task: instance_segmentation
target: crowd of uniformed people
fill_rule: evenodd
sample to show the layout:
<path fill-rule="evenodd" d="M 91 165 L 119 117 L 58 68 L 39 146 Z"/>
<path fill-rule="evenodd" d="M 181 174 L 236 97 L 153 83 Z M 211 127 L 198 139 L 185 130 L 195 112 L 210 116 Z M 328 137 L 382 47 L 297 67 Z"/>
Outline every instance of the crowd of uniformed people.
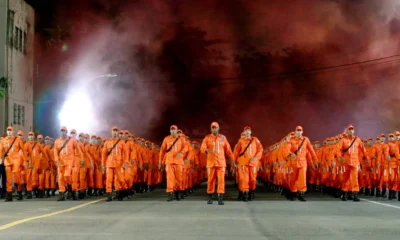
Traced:
<path fill-rule="evenodd" d="M 161 146 L 142 138 L 136 137 L 128 131 L 112 127 L 110 138 L 78 133 L 75 129 L 60 128 L 60 136 L 56 139 L 31 132 L 27 134 L 27 139 L 22 131 L 16 132 L 13 126 L 7 127 L 7 135 L 2 137 L 0 145 L 0 176 L 2 180 L 0 196 L 8 202 L 12 201 L 14 191 L 18 200 L 55 196 L 58 191 L 58 201 L 83 199 L 88 196 L 99 196 L 106 195 L 108 201 L 113 201 L 113 191 L 117 200 L 131 197 L 136 193 L 148 192 L 157 187 L 166 187 L 167 201 L 180 200 L 191 194 L 202 182 L 207 181 L 208 204 L 212 204 L 214 199 L 213 195 L 217 193 L 218 205 L 224 205 L 225 183 L 227 172 L 234 176 L 238 191 L 238 201 L 254 201 L 257 182 L 263 182 L 267 188 L 280 194 L 290 200 L 306 201 L 305 196 L 306 191 L 321 191 L 343 200 L 359 201 L 358 193 L 400 200 L 400 161 L 400 132 L 389 133 L 387 141 L 383 133 L 375 139 L 361 139 L 355 136 L 354 126 L 348 126 L 344 132 L 320 142 L 312 142 L 303 135 L 303 128 L 299 126 L 280 141 L 268 147 L 263 147 L 259 139 L 253 136 L 250 127 L 245 127 L 233 149 L 225 136 L 219 133 L 219 124 L 214 121 L 211 125 L 211 133 L 200 142 L 193 141 L 174 125 L 170 126 L 170 135 L 164 138 Z"/>

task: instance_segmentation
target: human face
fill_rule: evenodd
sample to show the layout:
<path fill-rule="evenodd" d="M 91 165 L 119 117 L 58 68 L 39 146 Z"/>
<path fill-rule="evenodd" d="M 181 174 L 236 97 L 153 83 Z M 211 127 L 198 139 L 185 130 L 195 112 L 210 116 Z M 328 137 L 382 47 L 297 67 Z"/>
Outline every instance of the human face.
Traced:
<path fill-rule="evenodd" d="M 111 132 L 112 138 L 117 138 L 119 134 L 118 130 L 114 130 Z"/>
<path fill-rule="evenodd" d="M 211 132 L 214 134 L 218 134 L 219 132 L 219 127 L 214 126 L 212 127 L 211 128 Z"/>
<path fill-rule="evenodd" d="M 304 130 L 298 129 L 297 129 L 295 133 L 295 136 L 299 138 L 302 137 L 303 131 Z"/>
<path fill-rule="evenodd" d="M 347 135 L 350 136 L 354 136 L 355 132 L 354 128 L 351 128 L 347 130 Z"/>
<path fill-rule="evenodd" d="M 170 132 L 172 136 L 176 136 L 178 131 L 179 130 L 172 128 L 174 129 L 170 129 Z"/>
<path fill-rule="evenodd" d="M 60 137 L 62 138 L 66 138 L 67 135 L 67 131 L 63 130 L 61 130 L 60 133 Z"/>
<path fill-rule="evenodd" d="M 252 130 L 248 129 L 244 132 L 246 138 L 249 138 L 250 137 L 252 132 L 250 131 Z"/>

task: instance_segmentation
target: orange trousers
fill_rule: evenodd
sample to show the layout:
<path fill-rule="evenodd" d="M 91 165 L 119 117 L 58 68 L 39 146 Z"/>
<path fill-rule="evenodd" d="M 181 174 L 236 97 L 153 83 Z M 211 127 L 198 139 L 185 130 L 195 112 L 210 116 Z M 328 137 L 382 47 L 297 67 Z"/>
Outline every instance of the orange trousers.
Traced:
<path fill-rule="evenodd" d="M 246 192 L 247 192 L 250 190 L 255 190 L 256 188 L 256 175 L 257 171 L 256 167 L 252 166 L 247 166 L 243 165 L 238 167 L 239 182 L 238 187 L 239 187 L 239 191 Z"/>
<path fill-rule="evenodd" d="M 87 169 L 84 167 L 79 167 L 79 186 L 78 190 L 81 190 L 82 191 L 87 189 Z"/>
<path fill-rule="evenodd" d="M 220 194 L 224 194 L 225 192 L 225 171 L 226 171 L 225 167 L 209 167 L 211 168 L 207 168 L 208 174 L 207 194 L 213 194 L 215 191 L 215 187 L 216 181 L 218 184 L 217 193 Z"/>
<path fill-rule="evenodd" d="M 38 169 L 38 180 L 39 178 L 38 184 L 39 182 L 38 186 L 39 191 L 40 190 L 44 190 L 45 188 L 45 171 L 44 171 L 40 169 L 39 171 Z"/>
<path fill-rule="evenodd" d="M 45 173 L 45 188 L 48 189 L 56 189 L 56 172 L 53 170 L 47 170 Z"/>
<path fill-rule="evenodd" d="M 133 167 L 130 167 L 126 169 L 125 168 L 124 175 L 126 183 L 126 186 L 129 188 L 131 188 L 133 184 L 134 177 L 133 172 Z"/>
<path fill-rule="evenodd" d="M 389 190 L 397 190 L 398 186 L 397 187 L 398 175 L 398 169 L 397 167 L 395 168 L 390 168 L 389 171 Z"/>
<path fill-rule="evenodd" d="M 124 169 L 120 167 L 116 167 L 118 168 L 106 168 L 106 192 L 111 194 L 113 185 L 114 185 L 116 191 L 126 189 L 125 186 L 126 185 L 124 175 Z"/>
<path fill-rule="evenodd" d="M 64 193 L 66 190 L 66 183 L 67 185 L 66 177 L 65 175 L 69 173 L 69 166 L 59 166 L 57 169 L 58 180 L 59 190 L 60 193 Z"/>
<path fill-rule="evenodd" d="M 378 183 L 377 189 L 381 190 L 384 188 L 388 188 L 387 187 L 389 180 L 389 168 L 387 167 L 383 167 L 380 171 L 380 175 L 379 173 L 380 178 L 377 179 Z"/>
<path fill-rule="evenodd" d="M 290 180 L 289 187 L 292 193 L 293 192 L 306 192 L 307 190 L 306 177 L 307 167 L 301 167 L 299 168 L 294 168 L 293 167 L 292 172 L 290 175 Z"/>
<path fill-rule="evenodd" d="M 20 166 L 17 164 L 13 165 L 5 166 L 6 174 L 6 191 L 9 193 L 13 192 L 13 182 L 16 184 L 18 184 L 18 191 L 22 191 L 23 188 L 21 187 L 23 186 L 21 180 L 21 173 Z"/>
<path fill-rule="evenodd" d="M 165 168 L 166 172 L 167 183 L 167 187 L 166 192 L 171 192 L 179 190 L 184 190 L 181 188 L 182 174 L 183 169 L 182 165 L 174 164 L 167 164 Z"/>
<path fill-rule="evenodd" d="M 348 192 L 349 191 L 354 192 L 358 192 L 359 190 L 358 171 L 358 167 L 356 166 L 351 166 L 349 165 L 345 167 L 345 170 L 343 176 L 343 180 L 342 191 Z"/>
<path fill-rule="evenodd" d="M 101 168 L 97 167 L 95 170 L 94 176 L 95 180 L 95 182 L 94 186 L 96 189 L 100 189 L 104 188 L 104 184 L 102 171 Z"/>
<path fill-rule="evenodd" d="M 87 187 L 90 188 L 94 188 L 94 169 L 90 168 L 87 168 L 86 175 L 87 183 Z"/>

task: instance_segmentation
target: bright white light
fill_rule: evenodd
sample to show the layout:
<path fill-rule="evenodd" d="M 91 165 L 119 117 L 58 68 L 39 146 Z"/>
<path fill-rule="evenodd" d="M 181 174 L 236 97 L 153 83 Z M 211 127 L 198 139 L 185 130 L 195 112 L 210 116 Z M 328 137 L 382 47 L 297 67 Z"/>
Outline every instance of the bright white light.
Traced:
<path fill-rule="evenodd" d="M 90 134 L 95 130 L 96 125 L 95 116 L 93 110 L 92 104 L 88 95 L 84 90 L 79 90 L 68 94 L 63 106 L 59 114 L 60 126 L 66 126 L 68 130 L 75 129 L 79 132 L 82 132 Z"/>

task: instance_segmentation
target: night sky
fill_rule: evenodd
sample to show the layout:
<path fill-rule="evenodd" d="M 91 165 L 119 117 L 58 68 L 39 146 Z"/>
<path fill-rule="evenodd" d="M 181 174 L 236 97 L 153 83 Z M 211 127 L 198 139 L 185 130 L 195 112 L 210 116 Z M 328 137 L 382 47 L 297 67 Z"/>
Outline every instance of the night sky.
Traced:
<path fill-rule="evenodd" d="M 98 121 L 95 129 L 87 133 L 108 135 L 111 125 L 130 130 L 135 135 L 158 142 L 169 133 L 169 126 L 176 123 L 189 137 L 200 138 L 208 132 L 211 121 L 218 121 L 224 134 L 233 142 L 237 140 L 244 126 L 251 126 L 253 133 L 266 145 L 276 142 L 299 125 L 303 126 L 305 135 L 313 140 L 321 140 L 342 132 L 347 125 L 354 124 L 358 135 L 364 138 L 400 129 L 398 114 L 400 110 L 400 75 L 399 70 L 400 4 L 392 1 L 322 1 L 204 0 L 200 1 L 124 0 L 29 0 L 37 12 L 36 60 L 39 67 L 39 76 L 35 83 L 35 131 L 54 136 L 58 134 L 59 123 L 57 116 L 64 101 L 91 76 L 107 73 L 118 73 L 118 79 L 99 79 L 91 83 L 90 94 Z M 84 117 L 78 113 L 76 119 Z"/>

